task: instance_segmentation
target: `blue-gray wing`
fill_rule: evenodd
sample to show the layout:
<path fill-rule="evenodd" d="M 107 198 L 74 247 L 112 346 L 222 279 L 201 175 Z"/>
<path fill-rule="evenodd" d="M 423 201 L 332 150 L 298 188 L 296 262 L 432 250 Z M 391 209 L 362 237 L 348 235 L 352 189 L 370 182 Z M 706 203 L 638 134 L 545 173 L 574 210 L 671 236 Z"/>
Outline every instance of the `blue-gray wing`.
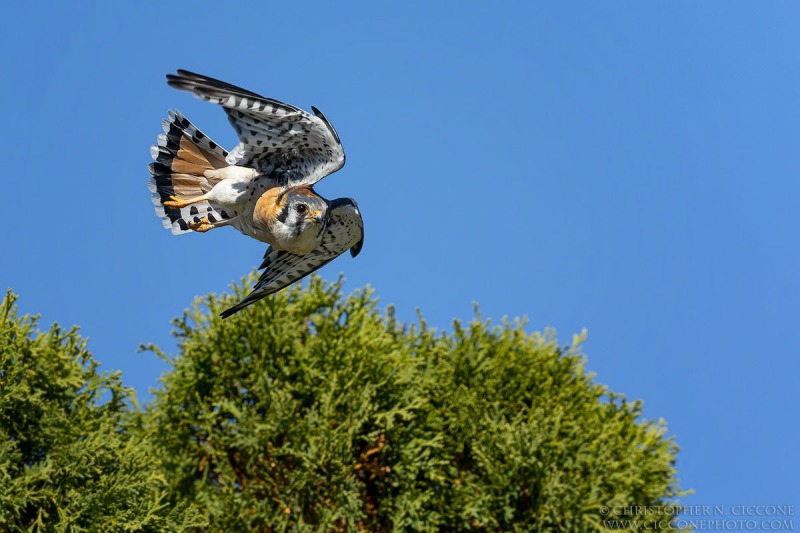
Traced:
<path fill-rule="evenodd" d="M 331 204 L 322 242 L 318 248 L 308 254 L 300 255 L 268 247 L 260 267 L 263 271 L 252 292 L 239 303 L 221 313 L 223 319 L 265 297 L 278 291 L 299 280 L 320 268 L 348 250 L 353 257 L 357 256 L 363 245 L 364 235 L 363 220 L 357 205 L 353 199 L 335 199 Z"/>
<path fill-rule="evenodd" d="M 238 135 L 240 142 L 230 153 L 226 160 L 230 164 L 256 168 L 263 174 L 270 174 L 283 185 L 313 184 L 328 175 L 340 169 L 345 163 L 345 154 L 337 133 L 325 116 L 317 109 L 312 106 L 313 115 L 295 106 L 278 101 L 216 79 L 179 69 L 176 74 L 167 74 L 167 81 L 170 86 L 191 92 L 199 98 L 222 106 Z"/>

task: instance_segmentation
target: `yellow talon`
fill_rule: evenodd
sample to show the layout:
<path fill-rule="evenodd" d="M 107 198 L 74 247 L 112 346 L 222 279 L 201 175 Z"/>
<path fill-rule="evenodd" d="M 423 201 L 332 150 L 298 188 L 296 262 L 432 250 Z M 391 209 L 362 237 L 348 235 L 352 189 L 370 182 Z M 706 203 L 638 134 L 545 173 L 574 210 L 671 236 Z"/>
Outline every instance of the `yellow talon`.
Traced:
<path fill-rule="evenodd" d="M 196 232 L 206 232 L 215 227 L 210 223 L 206 217 L 202 217 L 198 222 L 191 221 L 187 224 L 190 229 Z"/>
<path fill-rule="evenodd" d="M 182 208 L 189 204 L 185 200 L 180 199 L 173 195 L 171 195 L 169 200 L 163 202 L 163 206 L 167 207 Z"/>

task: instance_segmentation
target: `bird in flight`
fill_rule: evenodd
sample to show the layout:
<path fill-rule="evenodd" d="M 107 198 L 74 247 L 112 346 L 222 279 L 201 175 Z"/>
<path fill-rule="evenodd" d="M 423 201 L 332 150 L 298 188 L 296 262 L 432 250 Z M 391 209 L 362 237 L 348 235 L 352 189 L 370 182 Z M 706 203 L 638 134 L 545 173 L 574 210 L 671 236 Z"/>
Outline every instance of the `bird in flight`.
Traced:
<path fill-rule="evenodd" d="M 263 271 L 250 294 L 220 315 L 225 318 L 313 272 L 348 250 L 354 258 L 361 250 L 364 238 L 363 221 L 356 202 L 350 198 L 327 200 L 312 190 L 315 183 L 344 166 L 345 156 L 338 134 L 325 116 L 312 105 L 313 115 L 301 109 L 221 81 L 179 69 L 176 74 L 167 74 L 168 86 L 192 92 L 196 97 L 222 106 L 240 141 L 229 153 L 198 129 L 178 111 L 170 111 L 162 123 L 164 131 L 150 151 L 154 162 L 149 165 L 149 186 L 157 215 L 173 234 L 202 233 L 224 226 L 232 226 L 242 233 L 269 244 L 260 267 Z"/>

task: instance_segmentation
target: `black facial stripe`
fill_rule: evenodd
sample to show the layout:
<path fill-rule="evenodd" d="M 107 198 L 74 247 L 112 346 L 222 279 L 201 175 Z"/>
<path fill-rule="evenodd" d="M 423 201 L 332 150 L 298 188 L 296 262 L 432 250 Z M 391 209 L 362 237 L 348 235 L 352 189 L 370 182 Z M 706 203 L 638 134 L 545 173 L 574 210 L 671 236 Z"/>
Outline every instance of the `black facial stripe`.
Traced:
<path fill-rule="evenodd" d="M 279 222 L 284 223 L 285 223 L 288 217 L 289 213 L 289 207 L 285 205 L 283 207 L 276 217 Z"/>

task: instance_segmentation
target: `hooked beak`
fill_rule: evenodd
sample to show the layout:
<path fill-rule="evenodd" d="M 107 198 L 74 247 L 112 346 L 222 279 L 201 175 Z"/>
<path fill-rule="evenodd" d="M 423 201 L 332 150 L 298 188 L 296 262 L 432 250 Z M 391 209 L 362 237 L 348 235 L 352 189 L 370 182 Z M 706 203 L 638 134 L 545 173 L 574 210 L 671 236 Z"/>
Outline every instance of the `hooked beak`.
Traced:
<path fill-rule="evenodd" d="M 308 216 L 308 220 L 314 222 L 318 224 L 322 223 L 324 217 L 320 210 L 315 210 Z"/>

